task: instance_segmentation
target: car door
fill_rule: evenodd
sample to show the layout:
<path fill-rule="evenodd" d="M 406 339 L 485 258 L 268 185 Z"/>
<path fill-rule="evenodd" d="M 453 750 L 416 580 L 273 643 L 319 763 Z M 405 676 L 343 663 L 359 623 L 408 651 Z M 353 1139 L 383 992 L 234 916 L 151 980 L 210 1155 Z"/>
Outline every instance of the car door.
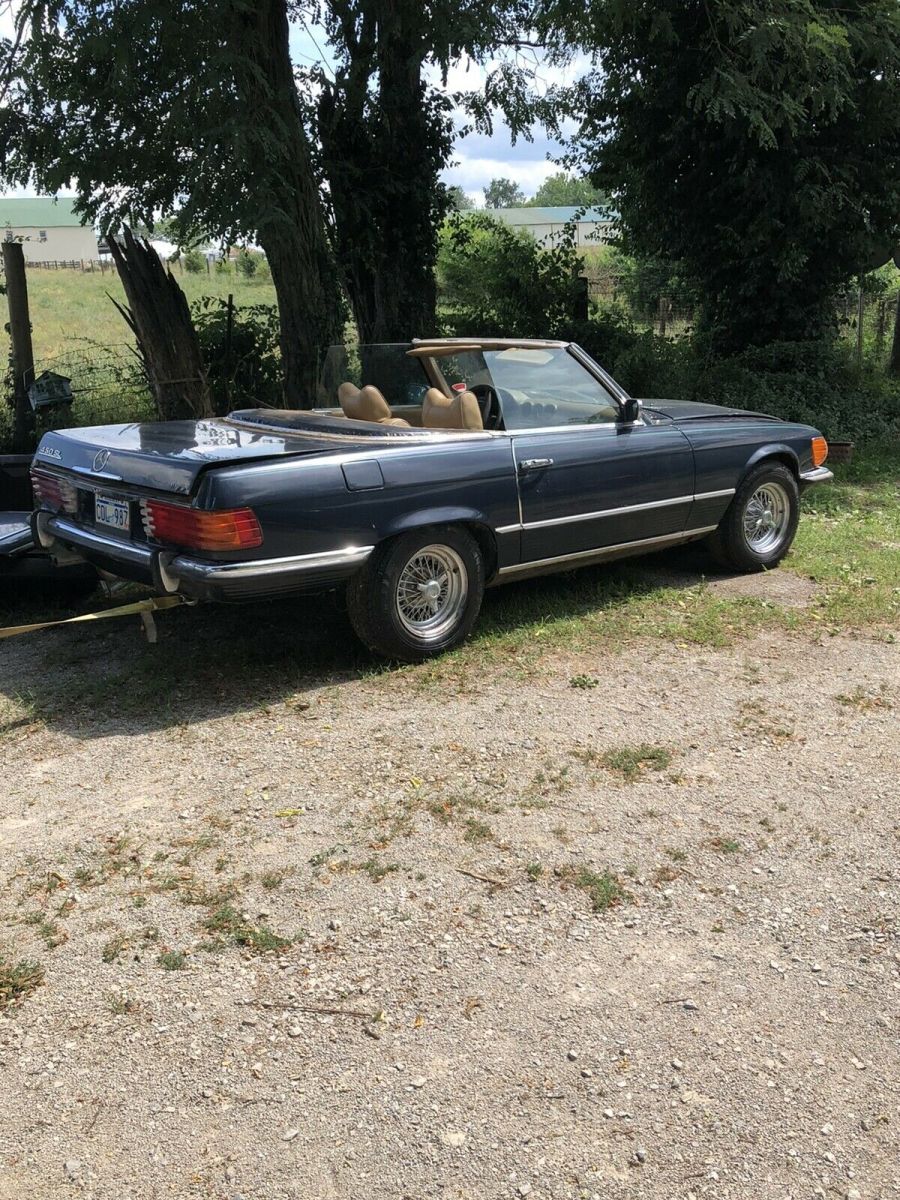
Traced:
<path fill-rule="evenodd" d="M 662 538 L 683 531 L 691 508 L 694 486 L 693 452 L 687 439 L 672 423 L 624 425 L 613 421 L 589 426 L 538 429 L 512 433 L 512 447 L 517 473 L 522 527 L 521 560 L 527 562 L 576 555 L 596 549 Z"/>

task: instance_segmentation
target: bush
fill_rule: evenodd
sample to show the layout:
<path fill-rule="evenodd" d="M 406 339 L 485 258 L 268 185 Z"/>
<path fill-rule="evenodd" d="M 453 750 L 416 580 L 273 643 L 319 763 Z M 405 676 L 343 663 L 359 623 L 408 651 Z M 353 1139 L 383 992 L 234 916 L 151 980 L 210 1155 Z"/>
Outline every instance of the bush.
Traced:
<path fill-rule="evenodd" d="M 452 336 L 554 337 L 571 322 L 584 286 L 579 278 L 582 266 L 571 235 L 552 248 L 541 247 L 527 232 L 513 228 L 483 212 L 451 215 L 441 231 L 437 269 L 441 299 L 439 319 L 446 333 Z"/>
<path fill-rule="evenodd" d="M 198 249 L 191 249 L 184 254 L 183 262 L 185 270 L 189 273 L 194 274 L 202 273 L 206 267 L 206 258 Z"/>
<path fill-rule="evenodd" d="M 244 406 L 278 406 L 281 402 L 281 382 L 278 311 L 275 305 L 256 305 L 233 308 L 230 346 L 228 339 L 228 305 L 226 300 L 214 297 L 204 297 L 192 304 L 192 314 L 204 360 L 207 365 L 215 412 L 219 414 Z"/>
<path fill-rule="evenodd" d="M 220 258 L 215 261 L 214 268 L 217 275 L 229 275 L 232 273 L 231 264 L 227 258 Z"/>
<path fill-rule="evenodd" d="M 248 279 L 253 277 L 257 270 L 257 256 L 252 254 L 247 249 L 241 249 L 238 254 L 235 260 L 235 265 L 237 272 Z"/>

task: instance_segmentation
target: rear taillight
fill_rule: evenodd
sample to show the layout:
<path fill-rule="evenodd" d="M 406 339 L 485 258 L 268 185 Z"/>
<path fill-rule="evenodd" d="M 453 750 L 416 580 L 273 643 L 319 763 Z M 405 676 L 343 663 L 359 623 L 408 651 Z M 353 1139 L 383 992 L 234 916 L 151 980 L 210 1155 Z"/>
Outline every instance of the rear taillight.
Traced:
<path fill-rule="evenodd" d="M 74 514 L 77 510 L 77 491 L 74 485 L 64 477 L 33 468 L 30 473 L 32 489 L 36 507 Z"/>
<path fill-rule="evenodd" d="M 175 505 L 155 500 L 145 499 L 140 502 L 143 525 L 148 539 L 200 550 L 239 550 L 261 546 L 264 539 L 255 514 L 248 508 L 213 511 L 203 511 L 180 505 Z"/>

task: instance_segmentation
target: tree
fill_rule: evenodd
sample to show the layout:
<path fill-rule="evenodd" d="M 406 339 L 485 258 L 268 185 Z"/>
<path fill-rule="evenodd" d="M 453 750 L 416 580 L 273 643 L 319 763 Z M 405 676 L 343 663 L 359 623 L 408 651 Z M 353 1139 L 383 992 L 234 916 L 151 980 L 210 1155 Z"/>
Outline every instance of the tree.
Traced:
<path fill-rule="evenodd" d="M 703 2 L 594 0 L 585 7 L 562 0 L 553 19 L 566 26 L 568 38 L 601 48 L 599 68 L 585 85 L 587 115 L 577 144 L 596 182 L 614 187 L 628 246 L 642 255 L 681 260 L 703 297 L 701 326 L 720 350 L 826 336 L 834 329 L 835 291 L 870 264 L 874 246 L 896 246 L 900 225 L 900 10 L 895 0 L 717 0 Z"/>
<path fill-rule="evenodd" d="M 588 178 L 574 176 L 562 171 L 547 178 L 532 198 L 526 202 L 528 206 L 551 207 L 560 207 L 573 206 L 586 208 L 608 204 L 608 195 L 594 186 Z"/>
<path fill-rule="evenodd" d="M 490 209 L 507 208 L 522 206 L 526 203 L 525 194 L 515 182 L 506 178 L 494 178 L 483 191 L 485 199 L 485 206 Z"/>
<path fill-rule="evenodd" d="M 301 74 L 311 123 L 321 147 L 321 169 L 328 196 L 337 257 L 361 342 L 393 341 L 434 333 L 436 296 L 434 274 L 439 228 L 453 201 L 438 176 L 450 160 L 455 136 L 454 101 L 437 83 L 458 59 L 487 60 L 516 45 L 529 11 L 522 0 L 436 0 L 424 11 L 419 0 L 326 0 L 322 15 L 335 62 Z M 517 129 L 531 118 L 521 90 L 523 72 L 511 69 L 513 85 L 497 90 Z M 483 125 L 490 119 L 483 111 L 474 118 Z"/>
<path fill-rule="evenodd" d="M 469 196 L 460 185 L 453 185 L 447 188 L 447 196 L 450 207 L 453 211 L 460 212 L 469 211 L 475 208 L 474 203 Z"/>
<path fill-rule="evenodd" d="M 0 111 L 0 179 L 54 193 L 74 180 L 80 210 L 108 231 L 130 217 L 153 226 L 155 214 L 175 215 L 184 234 L 198 227 L 229 242 L 246 238 L 258 242 L 266 252 L 278 298 L 285 400 L 294 407 L 312 403 L 322 351 L 342 330 L 343 316 L 338 275 L 320 199 L 315 148 L 304 123 L 290 59 L 287 0 L 210 0 L 168 4 L 155 0 L 123 0 L 103 6 L 82 0 L 23 0 L 18 19 L 23 35 L 17 46 L 8 47 L 8 96 Z"/>

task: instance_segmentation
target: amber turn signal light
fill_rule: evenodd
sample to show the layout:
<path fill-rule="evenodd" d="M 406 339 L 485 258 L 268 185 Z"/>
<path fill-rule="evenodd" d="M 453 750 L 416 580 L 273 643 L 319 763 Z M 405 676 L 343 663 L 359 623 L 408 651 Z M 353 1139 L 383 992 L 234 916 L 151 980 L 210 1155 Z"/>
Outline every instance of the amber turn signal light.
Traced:
<path fill-rule="evenodd" d="M 829 450 L 827 440 L 823 437 L 814 437 L 811 442 L 812 454 L 812 459 L 814 467 L 819 467 L 824 464 L 828 456 Z"/>

